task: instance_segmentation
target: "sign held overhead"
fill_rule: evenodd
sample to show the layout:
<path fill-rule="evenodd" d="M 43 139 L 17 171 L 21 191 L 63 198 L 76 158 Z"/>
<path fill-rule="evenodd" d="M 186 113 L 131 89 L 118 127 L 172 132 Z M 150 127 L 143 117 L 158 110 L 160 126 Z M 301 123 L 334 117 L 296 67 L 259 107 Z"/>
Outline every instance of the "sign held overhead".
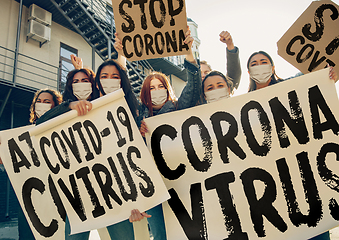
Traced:
<path fill-rule="evenodd" d="M 130 61 L 147 59 L 179 55 L 183 55 L 189 52 L 189 46 L 184 42 L 187 29 L 186 9 L 184 0 L 137 0 L 133 1 L 129 0 L 112 0 L 116 30 L 122 42 L 124 56 Z"/>

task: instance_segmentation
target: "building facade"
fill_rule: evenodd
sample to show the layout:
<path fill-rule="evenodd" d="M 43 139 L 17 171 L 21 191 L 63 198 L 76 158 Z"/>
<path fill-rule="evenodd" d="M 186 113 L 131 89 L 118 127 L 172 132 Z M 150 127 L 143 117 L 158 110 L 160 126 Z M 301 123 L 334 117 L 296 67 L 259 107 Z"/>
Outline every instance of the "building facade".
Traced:
<path fill-rule="evenodd" d="M 83 59 L 84 66 L 95 70 L 105 59 L 118 57 L 113 47 L 115 30 L 113 13 L 111 1 L 101 0 L 0 0 L 0 20 L 2 24 L 0 38 L 0 131 L 28 125 L 29 113 L 29 108 L 35 92 L 40 89 L 51 88 L 62 92 L 67 74 L 73 67 L 70 60 L 70 55 L 75 54 Z M 160 71 L 168 75 L 178 97 L 186 83 L 187 71 L 183 69 L 183 56 L 131 62 L 127 62 L 127 69 L 134 92 L 138 96 L 145 76 L 152 71 Z M 16 218 L 18 203 L 9 182 L 5 171 L 1 165 L 0 170 L 0 222 Z M 197 25 L 190 19 L 189 23 L 195 40 L 194 51 L 197 58 L 199 57 L 198 49 L 200 42 L 196 33 Z"/>

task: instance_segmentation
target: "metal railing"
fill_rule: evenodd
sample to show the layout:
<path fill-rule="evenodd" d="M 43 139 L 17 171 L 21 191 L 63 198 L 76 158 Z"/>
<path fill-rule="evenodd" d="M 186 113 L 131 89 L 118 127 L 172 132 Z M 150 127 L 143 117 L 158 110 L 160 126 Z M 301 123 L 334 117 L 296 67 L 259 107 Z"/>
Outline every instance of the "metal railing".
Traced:
<path fill-rule="evenodd" d="M 0 81 L 16 86 L 23 86 L 35 90 L 45 88 L 49 88 L 58 89 L 59 72 L 60 74 L 59 67 L 52 65 L 42 61 L 20 53 L 18 55 L 18 62 L 16 74 L 16 80 L 17 81 L 13 82 L 13 78 L 14 58 L 15 52 L 7 48 L 0 46 Z"/>
<path fill-rule="evenodd" d="M 100 20 L 108 25 L 113 27 L 115 32 L 115 23 L 113 15 L 113 11 L 111 7 L 108 5 L 106 1 L 100 0 L 82 0 L 80 1 L 84 3 L 88 6 L 87 9 L 89 11 L 94 13 L 96 17 L 100 19 Z"/>

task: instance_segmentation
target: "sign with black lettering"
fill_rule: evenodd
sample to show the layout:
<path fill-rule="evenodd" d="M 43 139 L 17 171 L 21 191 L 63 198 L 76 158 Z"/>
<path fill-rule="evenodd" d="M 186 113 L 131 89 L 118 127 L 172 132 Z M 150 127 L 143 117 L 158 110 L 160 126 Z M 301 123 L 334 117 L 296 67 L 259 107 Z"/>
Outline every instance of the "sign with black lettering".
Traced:
<path fill-rule="evenodd" d="M 1 132 L 1 157 L 25 215 L 32 229 L 36 239 L 64 239 L 64 221 L 67 213 L 71 226 L 72 233 L 76 233 L 105 227 L 129 218 L 132 209 L 147 210 L 167 200 L 169 195 L 153 160 L 141 136 L 124 98 L 122 89 L 93 101 L 93 108 L 87 115 L 78 117 L 76 111 L 69 112 L 40 125 L 29 129 L 25 128 Z"/>
<path fill-rule="evenodd" d="M 328 65 L 333 66 L 337 73 L 339 70 L 339 27 L 339 6 L 330 0 L 322 0 L 320 1 L 313 1 L 310 5 L 287 31 L 277 43 L 278 49 L 278 54 L 305 74 L 317 70 L 325 68 Z"/>
<path fill-rule="evenodd" d="M 188 53 L 189 49 L 188 45 L 184 43 L 187 26 L 185 0 L 112 0 L 112 4 L 114 16 L 116 31 L 123 44 L 123 49 L 125 57 L 130 61 L 171 56 L 182 55 Z"/>
<path fill-rule="evenodd" d="M 329 80 L 328 68 L 239 96 L 230 98 L 184 110 L 145 119 L 149 131 L 148 142 L 155 161 L 172 198 L 163 204 L 168 239 L 235 239 L 239 240 L 270 239 L 282 240 L 289 239 L 308 239 L 338 225 L 339 225 L 339 160 L 339 117 L 338 100 L 333 81 Z"/>

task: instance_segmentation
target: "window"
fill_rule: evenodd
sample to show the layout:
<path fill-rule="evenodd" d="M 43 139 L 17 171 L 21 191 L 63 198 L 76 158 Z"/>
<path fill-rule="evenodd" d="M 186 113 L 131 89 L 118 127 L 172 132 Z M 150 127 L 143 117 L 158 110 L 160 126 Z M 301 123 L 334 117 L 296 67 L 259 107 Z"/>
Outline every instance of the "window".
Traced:
<path fill-rule="evenodd" d="M 73 54 L 77 56 L 78 54 L 78 50 L 66 45 L 66 44 L 61 43 L 60 48 L 60 56 L 59 65 L 60 71 L 59 86 L 59 90 L 62 94 L 65 88 L 67 74 L 72 70 L 74 69 L 74 66 L 72 64 L 70 55 Z"/>

